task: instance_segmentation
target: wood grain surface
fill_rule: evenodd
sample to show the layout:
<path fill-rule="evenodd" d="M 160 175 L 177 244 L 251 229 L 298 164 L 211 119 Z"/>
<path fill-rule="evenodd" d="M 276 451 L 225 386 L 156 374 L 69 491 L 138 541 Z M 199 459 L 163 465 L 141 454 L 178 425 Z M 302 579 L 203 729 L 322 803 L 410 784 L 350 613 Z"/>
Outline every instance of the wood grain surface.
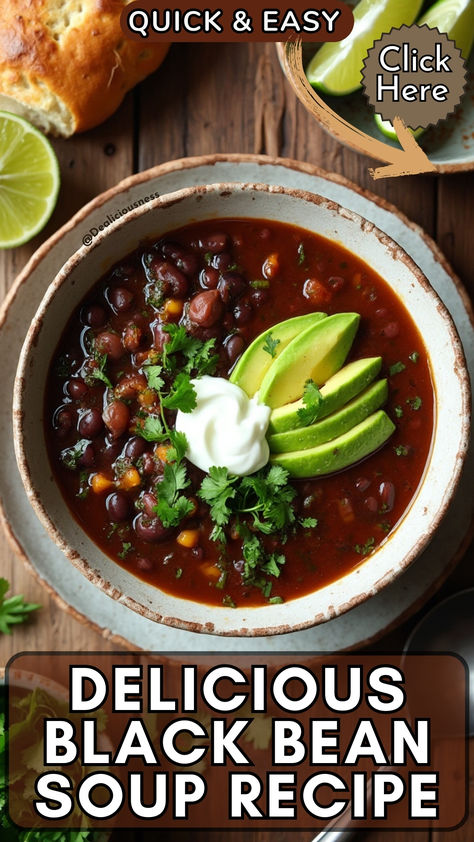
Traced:
<path fill-rule="evenodd" d="M 170 159 L 216 152 L 244 152 L 286 156 L 315 164 L 341 174 L 393 203 L 437 241 L 470 292 L 474 293 L 474 173 L 446 176 L 422 176 L 373 182 L 368 173 L 369 161 L 331 140 L 305 112 L 282 75 L 273 45 L 257 44 L 174 46 L 161 69 L 130 94 L 118 112 L 102 126 L 81 136 L 54 143 L 61 165 L 62 185 L 58 206 L 46 230 L 29 245 L 0 255 L 2 294 L 6 291 L 37 246 L 88 200 L 128 175 Z M 6 663 L 12 654 L 25 650 L 101 650 L 112 648 L 104 639 L 63 612 L 24 568 L 2 535 L 0 539 L 0 573 L 12 583 L 13 590 L 43 605 L 42 611 L 27 625 L 17 628 L 12 636 L 0 638 L 0 666 Z M 375 842 L 471 842 L 474 838 L 474 811 L 464 827 L 452 833 L 432 832 L 372 832 L 358 835 L 359 839 Z M 295 833 L 287 832 L 192 832 L 193 842 L 282 842 L 296 839 Z M 459 566 L 431 602 L 474 583 L 474 554 L 472 544 Z M 399 649 L 417 618 L 413 618 L 377 644 L 379 652 Z M 156 838 L 156 831 L 143 833 L 117 832 L 116 842 Z M 189 830 L 158 834 L 161 842 L 189 842 Z M 298 833 L 298 842 L 309 842 L 314 834 Z"/>

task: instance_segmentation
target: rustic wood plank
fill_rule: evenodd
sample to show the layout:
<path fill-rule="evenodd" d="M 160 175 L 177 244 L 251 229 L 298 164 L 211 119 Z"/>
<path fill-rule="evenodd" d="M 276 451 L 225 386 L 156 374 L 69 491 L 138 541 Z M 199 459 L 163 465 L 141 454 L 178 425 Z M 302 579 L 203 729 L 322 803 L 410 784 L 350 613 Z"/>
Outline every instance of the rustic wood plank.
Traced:
<path fill-rule="evenodd" d="M 119 110 L 109 121 L 90 132 L 65 140 L 53 141 L 60 163 L 62 182 L 58 204 L 46 229 L 28 245 L 16 250 L 0 252 L 0 270 L 5 292 L 36 248 L 85 203 L 101 192 L 112 186 L 131 172 L 133 164 L 133 133 L 132 128 L 133 98 L 130 94 Z M 110 648 L 101 635 L 74 619 L 57 604 L 18 559 L 2 533 L 0 537 L 0 574 L 10 581 L 14 592 L 24 593 L 29 601 L 41 603 L 42 609 L 27 624 L 16 628 L 13 636 L 0 635 L 0 665 L 6 663 L 12 654 L 24 650 L 82 650 Z M 68 576 L 68 563 L 65 558 L 64 575 Z"/>
<path fill-rule="evenodd" d="M 439 178 L 438 185 L 437 224 L 437 237 L 440 247 L 467 288 L 474 294 L 474 237 L 468 233 L 474 229 L 474 171 L 461 174 Z"/>

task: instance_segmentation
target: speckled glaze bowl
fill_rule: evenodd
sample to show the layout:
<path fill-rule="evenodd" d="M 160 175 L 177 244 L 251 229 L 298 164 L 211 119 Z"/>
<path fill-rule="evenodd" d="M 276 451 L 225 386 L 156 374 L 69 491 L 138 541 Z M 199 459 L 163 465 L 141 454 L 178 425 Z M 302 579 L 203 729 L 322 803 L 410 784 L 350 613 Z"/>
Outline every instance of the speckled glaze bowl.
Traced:
<path fill-rule="evenodd" d="M 49 535 L 83 574 L 111 597 L 152 620 L 196 632 L 238 636 L 272 635 L 294 631 L 324 622 L 361 603 L 390 583 L 412 562 L 432 538 L 448 506 L 457 485 L 468 445 L 470 389 L 461 343 L 448 312 L 418 267 L 398 245 L 364 218 L 322 197 L 286 188 L 252 184 L 218 184 L 173 192 L 134 210 L 96 236 L 91 246 L 83 246 L 64 266 L 49 287 L 28 332 L 20 357 L 15 385 L 13 415 L 16 457 L 28 498 Z M 395 289 L 417 323 L 429 356 L 436 398 L 436 410 L 432 448 L 424 477 L 411 504 L 394 532 L 363 564 L 335 582 L 308 595 L 282 604 L 250 608 L 214 607 L 174 597 L 138 579 L 103 553 L 86 535 L 70 513 L 53 478 L 45 446 L 43 427 L 43 396 L 50 362 L 65 322 L 93 284 L 110 266 L 128 254 L 141 240 L 156 237 L 197 220 L 227 217 L 265 218 L 294 224 L 339 242 L 367 263 Z"/>

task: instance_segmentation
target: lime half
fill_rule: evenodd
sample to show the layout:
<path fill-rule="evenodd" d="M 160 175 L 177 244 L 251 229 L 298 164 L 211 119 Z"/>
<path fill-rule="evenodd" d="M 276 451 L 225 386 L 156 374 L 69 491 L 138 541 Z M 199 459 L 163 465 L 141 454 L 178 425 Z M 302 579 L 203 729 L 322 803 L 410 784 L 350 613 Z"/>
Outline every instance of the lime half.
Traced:
<path fill-rule="evenodd" d="M 0 111 L 0 248 L 11 248 L 25 243 L 37 234 L 44 226 L 50 217 L 55 206 L 60 183 L 60 178 L 58 161 L 50 143 L 42 134 L 27 121 L 10 112 Z"/>
<path fill-rule="evenodd" d="M 375 114 L 375 122 L 378 128 L 382 133 L 386 137 L 394 141 L 398 141 L 398 137 L 396 133 L 392 123 L 387 120 L 383 120 L 379 114 Z M 416 139 L 424 132 L 424 128 L 417 128 L 416 132 L 410 129 L 410 130 Z"/>
<path fill-rule="evenodd" d="M 447 33 L 448 37 L 453 40 L 461 51 L 463 58 L 467 59 L 472 48 L 474 37 L 474 0 L 438 0 L 417 22 L 420 26 L 425 24 L 432 28 L 438 28 L 440 32 Z"/>
<path fill-rule="evenodd" d="M 307 67 L 306 74 L 311 85 L 325 94 L 340 96 L 349 94 L 361 87 L 363 63 L 372 44 L 392 28 L 412 24 L 421 10 L 424 0 L 361 0 L 354 9 L 354 27 L 349 36 L 338 42 L 325 43 L 316 53 Z"/>

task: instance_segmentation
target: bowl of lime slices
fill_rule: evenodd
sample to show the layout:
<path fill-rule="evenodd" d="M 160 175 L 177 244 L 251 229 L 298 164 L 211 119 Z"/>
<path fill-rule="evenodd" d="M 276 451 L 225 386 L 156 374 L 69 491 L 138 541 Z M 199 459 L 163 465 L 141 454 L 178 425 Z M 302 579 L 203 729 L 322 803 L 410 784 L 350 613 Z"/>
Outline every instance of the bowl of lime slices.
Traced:
<path fill-rule="evenodd" d="M 328 108 L 360 132 L 392 147 L 400 148 L 396 133 L 391 123 L 382 119 L 369 104 L 362 87 L 362 69 L 369 50 L 380 37 L 392 29 L 415 24 L 437 29 L 454 41 L 466 63 L 467 68 L 465 92 L 459 105 L 447 119 L 427 129 L 415 131 L 418 142 L 439 173 L 450 173 L 474 169 L 474 0 L 438 0 L 433 5 L 420 0 L 360 0 L 353 5 L 354 26 L 349 36 L 340 41 L 321 44 L 307 43 L 302 44 L 302 61 L 307 80 Z M 303 86 L 296 69 L 285 60 L 285 44 L 277 44 L 280 62 L 291 84 L 304 101 Z M 353 139 L 347 138 L 343 141 L 358 152 L 363 151 L 355 133 Z M 330 132 L 327 125 L 321 124 Z"/>

